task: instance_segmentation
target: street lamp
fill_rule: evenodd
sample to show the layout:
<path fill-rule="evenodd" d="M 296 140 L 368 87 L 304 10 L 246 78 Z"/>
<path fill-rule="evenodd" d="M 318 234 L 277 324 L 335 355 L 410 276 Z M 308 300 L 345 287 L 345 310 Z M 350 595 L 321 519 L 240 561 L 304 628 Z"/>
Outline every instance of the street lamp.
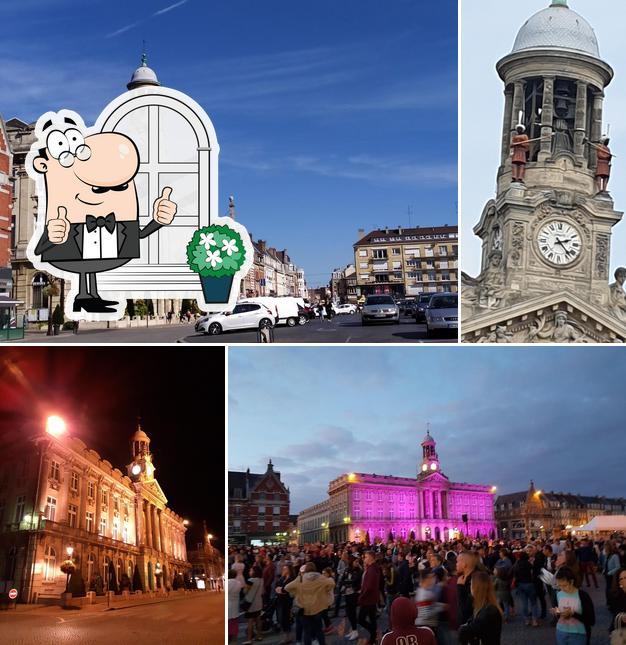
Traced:
<path fill-rule="evenodd" d="M 66 548 L 67 560 L 63 562 L 60 568 L 61 571 L 66 574 L 66 586 L 65 593 L 69 593 L 69 579 L 70 575 L 74 572 L 76 568 L 73 562 L 72 557 L 74 549 L 71 545 Z"/>
<path fill-rule="evenodd" d="M 497 486 L 493 485 L 491 488 L 491 493 L 495 493 L 497 490 Z"/>
<path fill-rule="evenodd" d="M 55 415 L 49 415 L 46 420 L 46 433 L 56 438 L 57 438 L 65 434 L 67 431 L 66 423 L 62 417 Z"/>
<path fill-rule="evenodd" d="M 185 519 L 183 521 L 183 525 L 186 526 L 188 526 L 190 524 L 189 520 Z"/>

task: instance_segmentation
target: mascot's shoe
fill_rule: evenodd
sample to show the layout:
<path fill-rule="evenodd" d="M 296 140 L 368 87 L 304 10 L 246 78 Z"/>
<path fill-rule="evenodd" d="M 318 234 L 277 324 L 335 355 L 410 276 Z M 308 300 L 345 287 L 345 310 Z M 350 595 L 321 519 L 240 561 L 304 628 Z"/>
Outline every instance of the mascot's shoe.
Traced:
<path fill-rule="evenodd" d="M 100 296 L 91 296 L 92 299 L 96 299 L 98 301 L 103 305 L 107 307 L 114 306 L 120 304 L 116 301 L 111 301 L 102 299 Z"/>
<path fill-rule="evenodd" d="M 114 313 L 116 310 L 107 306 L 109 304 L 117 304 L 117 303 L 96 298 L 75 298 L 73 305 L 73 312 L 79 312 L 83 310 L 90 313 Z"/>

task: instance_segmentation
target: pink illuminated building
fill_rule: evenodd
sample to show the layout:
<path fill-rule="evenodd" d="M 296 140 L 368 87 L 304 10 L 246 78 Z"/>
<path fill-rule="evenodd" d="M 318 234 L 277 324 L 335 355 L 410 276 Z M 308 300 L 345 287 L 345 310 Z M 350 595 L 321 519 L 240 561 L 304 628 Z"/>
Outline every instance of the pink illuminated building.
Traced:
<path fill-rule="evenodd" d="M 422 458 L 416 478 L 357 473 L 344 474 L 329 483 L 328 499 L 301 512 L 298 519 L 301 543 L 322 541 L 326 542 L 363 541 L 367 532 L 371 540 L 380 539 L 386 541 L 390 533 L 396 538 L 404 538 L 448 540 L 463 534 L 473 537 L 496 537 L 496 525 L 494 511 L 494 487 L 482 485 L 451 482 L 441 469 L 435 441 L 428 431 L 422 443 Z"/>

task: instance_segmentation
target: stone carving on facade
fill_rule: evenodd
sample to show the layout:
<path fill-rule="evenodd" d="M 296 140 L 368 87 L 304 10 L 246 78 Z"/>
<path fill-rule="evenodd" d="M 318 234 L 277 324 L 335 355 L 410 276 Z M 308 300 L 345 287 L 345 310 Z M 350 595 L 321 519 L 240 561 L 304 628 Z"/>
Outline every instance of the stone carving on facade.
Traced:
<path fill-rule="evenodd" d="M 502 265 L 502 255 L 501 251 L 493 251 L 489 257 L 489 266 L 479 279 L 478 296 L 478 306 L 481 307 L 491 309 L 497 308 L 503 302 L 505 287 L 505 283 Z"/>
<path fill-rule="evenodd" d="M 609 249 L 609 244 L 610 240 L 608 234 L 600 234 L 596 236 L 595 272 L 596 278 L 605 279 L 608 277 Z"/>
<path fill-rule="evenodd" d="M 509 332 L 505 325 L 498 325 L 495 330 L 488 335 L 479 338 L 478 343 L 502 343 L 500 344 L 511 343 L 513 340 L 513 333 Z"/>
<path fill-rule="evenodd" d="M 614 272 L 615 282 L 609 285 L 609 310 L 611 314 L 621 322 L 626 323 L 626 293 L 624 290 L 624 283 L 626 280 L 626 268 L 620 267 Z"/>
<path fill-rule="evenodd" d="M 509 261 L 511 266 L 521 266 L 523 261 L 524 239 L 524 225 L 520 222 L 514 222 L 511 237 L 511 252 Z"/>
<path fill-rule="evenodd" d="M 589 342 L 586 336 L 585 330 L 568 317 L 568 313 L 562 310 L 556 312 L 553 321 L 548 321 L 547 316 L 543 314 L 537 318 L 528 333 L 527 342 L 537 342 L 546 341 L 558 343 L 582 343 Z"/>

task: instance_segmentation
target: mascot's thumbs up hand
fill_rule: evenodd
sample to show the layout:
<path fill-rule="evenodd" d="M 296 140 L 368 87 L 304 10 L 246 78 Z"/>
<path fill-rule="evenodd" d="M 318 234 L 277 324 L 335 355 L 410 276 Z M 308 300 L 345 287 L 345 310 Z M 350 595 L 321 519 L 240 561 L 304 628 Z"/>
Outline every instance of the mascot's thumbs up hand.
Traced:
<path fill-rule="evenodd" d="M 60 244 L 65 243 L 68 237 L 70 228 L 70 224 L 67 218 L 67 209 L 60 205 L 57 210 L 57 218 L 49 220 L 47 224 L 47 230 L 49 241 L 54 244 Z"/>
<path fill-rule="evenodd" d="M 154 202 L 153 209 L 153 219 L 158 223 L 164 225 L 169 225 L 173 220 L 177 210 L 177 206 L 176 203 L 170 200 L 172 190 L 171 186 L 163 188 L 161 196 Z"/>

